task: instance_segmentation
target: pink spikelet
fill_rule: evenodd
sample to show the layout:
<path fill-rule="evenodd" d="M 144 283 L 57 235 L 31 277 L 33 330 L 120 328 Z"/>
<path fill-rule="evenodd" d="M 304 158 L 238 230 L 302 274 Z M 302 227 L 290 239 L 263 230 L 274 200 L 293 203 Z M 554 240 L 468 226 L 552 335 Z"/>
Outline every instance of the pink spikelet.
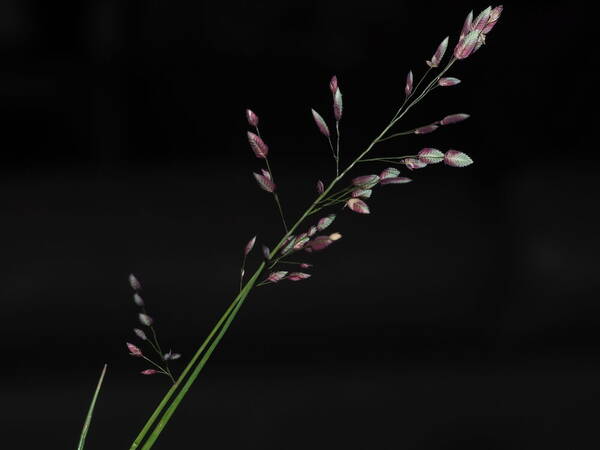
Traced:
<path fill-rule="evenodd" d="M 139 307 L 143 307 L 144 305 L 144 301 L 142 297 L 136 292 L 135 292 L 133 296 L 134 303 Z"/>
<path fill-rule="evenodd" d="M 379 182 L 380 178 L 378 175 L 366 175 L 357 177 L 352 180 L 352 184 L 363 189 L 369 189 L 375 186 Z"/>
<path fill-rule="evenodd" d="M 336 217 L 336 215 L 334 214 L 329 214 L 328 216 L 321 218 L 318 222 L 317 227 L 318 231 L 322 231 L 328 227 L 332 224 Z"/>
<path fill-rule="evenodd" d="M 439 45 L 435 52 L 430 61 L 426 61 L 426 63 L 429 67 L 434 68 L 438 67 L 447 49 L 449 41 L 449 37 L 446 37 Z"/>
<path fill-rule="evenodd" d="M 266 176 L 255 173 L 253 173 L 253 175 L 260 187 L 264 190 L 270 193 L 271 193 L 275 192 L 276 188 L 275 184 L 271 179 L 266 177 Z"/>
<path fill-rule="evenodd" d="M 270 258 L 270 249 L 266 245 L 262 245 L 262 252 L 265 259 L 269 260 Z"/>
<path fill-rule="evenodd" d="M 451 77 L 444 77 L 439 79 L 438 84 L 443 87 L 452 86 L 454 86 L 461 83 L 461 80 L 457 78 Z"/>
<path fill-rule="evenodd" d="M 438 126 L 437 124 L 431 124 L 415 129 L 414 134 L 415 134 L 419 135 L 428 134 L 436 130 L 437 130 Z"/>
<path fill-rule="evenodd" d="M 276 283 L 282 280 L 288 273 L 287 271 L 279 271 L 270 273 L 267 279 L 269 281 L 272 283 Z"/>
<path fill-rule="evenodd" d="M 306 279 L 311 277 L 311 275 L 306 273 L 300 272 L 293 272 L 288 275 L 285 279 L 287 280 L 294 281 L 298 281 Z"/>
<path fill-rule="evenodd" d="M 405 94 L 407 97 L 411 95 L 413 88 L 413 75 L 412 71 L 409 71 L 408 75 L 407 73 L 405 88 Z"/>
<path fill-rule="evenodd" d="M 465 167 L 473 163 L 473 160 L 466 154 L 462 152 L 454 150 L 449 150 L 445 153 L 444 162 L 445 164 L 452 167 Z"/>
<path fill-rule="evenodd" d="M 406 184 L 411 182 L 412 181 L 410 178 L 404 177 L 393 177 L 391 178 L 387 178 L 381 181 L 380 183 L 381 185 L 398 184 Z"/>
<path fill-rule="evenodd" d="M 488 21 L 486 25 L 483 30 L 483 33 L 486 34 L 490 32 L 491 30 L 496 24 L 499 19 L 501 14 L 503 10 L 503 7 L 504 6 L 500 5 L 494 8 L 493 8 L 488 19 Z"/>
<path fill-rule="evenodd" d="M 130 274 L 128 279 L 131 287 L 134 291 L 138 291 L 142 289 L 141 283 L 138 280 L 133 274 Z"/>
<path fill-rule="evenodd" d="M 293 249 L 297 251 L 297 250 L 301 250 L 310 239 L 310 238 L 307 233 L 302 233 L 296 237 L 293 245 Z"/>
<path fill-rule="evenodd" d="M 460 35 L 459 40 L 461 40 L 472 30 L 473 12 L 474 11 L 470 11 L 465 20 Z"/>
<path fill-rule="evenodd" d="M 266 178 L 270 180 L 272 180 L 272 178 L 271 174 L 268 170 L 264 169 L 261 169 L 262 175 Z"/>
<path fill-rule="evenodd" d="M 342 117 L 343 107 L 342 95 L 340 90 L 338 86 L 334 94 L 334 104 L 333 108 L 334 110 L 334 114 L 336 121 L 340 121 Z"/>
<path fill-rule="evenodd" d="M 130 353 L 128 353 L 132 356 L 137 357 L 142 357 L 143 355 L 142 351 L 136 346 L 135 345 L 130 343 L 126 343 L 126 345 Z"/>
<path fill-rule="evenodd" d="M 153 375 L 159 373 L 157 370 L 153 369 L 146 369 L 146 370 L 139 372 L 143 375 Z"/>
<path fill-rule="evenodd" d="M 138 316 L 138 318 L 141 324 L 148 327 L 152 326 L 154 321 L 153 318 L 148 315 L 144 313 L 139 313 Z"/>
<path fill-rule="evenodd" d="M 427 165 L 428 164 L 419 159 L 413 158 L 407 158 L 403 160 L 403 161 L 406 167 L 410 170 L 420 169 L 426 167 Z"/>
<path fill-rule="evenodd" d="M 247 132 L 247 135 L 250 146 L 257 158 L 263 159 L 267 157 L 268 153 L 268 147 L 261 138 L 257 135 L 251 132 Z"/>
<path fill-rule="evenodd" d="M 459 113 L 455 114 L 449 115 L 443 118 L 440 122 L 441 125 L 445 125 L 454 124 L 465 120 L 469 118 L 471 116 L 468 114 L 462 113 Z"/>
<path fill-rule="evenodd" d="M 424 148 L 418 152 L 418 159 L 422 162 L 426 164 L 433 164 L 441 162 L 444 160 L 444 153 L 436 149 L 432 148 Z"/>
<path fill-rule="evenodd" d="M 308 252 L 316 251 L 320 251 L 326 248 L 333 243 L 329 236 L 325 236 L 321 235 L 316 237 L 305 246 L 304 250 Z"/>
<path fill-rule="evenodd" d="M 360 214 L 369 214 L 370 212 L 368 205 L 365 202 L 358 198 L 351 198 L 346 202 L 346 206 L 347 206 L 353 211 Z"/>
<path fill-rule="evenodd" d="M 319 179 L 316 185 L 317 190 L 318 194 L 323 194 L 324 190 L 324 185 L 322 181 L 320 180 Z"/>
<path fill-rule="evenodd" d="M 313 265 L 308 263 L 302 263 L 298 266 L 301 268 L 305 269 L 313 267 Z"/>
<path fill-rule="evenodd" d="M 257 236 L 253 236 L 255 237 L 251 238 L 244 248 L 244 256 L 246 256 L 250 253 L 254 246 L 257 238 Z"/>
<path fill-rule="evenodd" d="M 248 122 L 250 126 L 257 127 L 259 123 L 259 118 L 252 110 L 248 109 L 246 109 L 246 117 Z"/>
<path fill-rule="evenodd" d="M 465 59 L 480 48 L 485 43 L 487 33 L 495 26 L 504 8 L 500 6 L 493 8 L 491 6 L 483 10 L 474 21 L 472 11 L 467 17 L 462 29 L 459 41 L 454 50 L 454 56 L 458 59 Z"/>
<path fill-rule="evenodd" d="M 393 167 L 389 167 L 389 168 L 384 169 L 379 176 L 380 176 L 380 183 L 385 179 L 397 177 L 400 173 L 400 172 L 397 168 Z"/>
<path fill-rule="evenodd" d="M 370 198 L 372 194 L 372 190 L 370 189 L 357 189 L 351 192 L 351 197 L 354 198 L 359 198 L 366 199 Z"/>
<path fill-rule="evenodd" d="M 332 94 L 333 95 L 334 95 L 338 88 L 338 81 L 336 76 L 334 74 L 331 79 L 329 85 L 330 90 Z"/>
<path fill-rule="evenodd" d="M 481 12 L 475 19 L 472 24 L 471 29 L 473 31 L 477 31 L 481 33 L 486 27 L 491 14 L 492 8 L 493 7 L 489 6 Z"/>
<path fill-rule="evenodd" d="M 324 136 L 328 137 L 330 136 L 330 132 L 328 127 L 325 121 L 321 115 L 313 109 L 311 109 L 312 115 L 315 122 L 319 130 Z"/>
<path fill-rule="evenodd" d="M 458 43 L 454 50 L 454 56 L 460 60 L 465 59 L 473 53 L 478 42 L 481 33 L 478 31 L 471 31 L 462 39 Z"/>
<path fill-rule="evenodd" d="M 147 337 L 144 331 L 140 330 L 142 329 L 135 328 L 134 331 L 134 332 L 138 338 L 145 341 L 146 339 L 147 341 Z"/>

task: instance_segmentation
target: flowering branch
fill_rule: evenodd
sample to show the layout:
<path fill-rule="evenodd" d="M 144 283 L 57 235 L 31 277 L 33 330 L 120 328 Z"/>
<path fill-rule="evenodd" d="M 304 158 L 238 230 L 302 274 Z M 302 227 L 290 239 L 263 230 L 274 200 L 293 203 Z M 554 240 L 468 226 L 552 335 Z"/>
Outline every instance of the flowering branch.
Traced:
<path fill-rule="evenodd" d="M 409 183 L 411 179 L 400 175 L 400 170 L 395 167 L 384 168 L 378 175 L 372 174 L 353 177 L 348 185 L 338 190 L 334 189 L 358 163 L 385 162 L 404 166 L 410 170 L 420 169 L 432 164 L 443 162 L 450 167 L 466 167 L 474 162 L 465 153 L 452 149 L 445 152 L 427 147 L 412 155 L 366 158 L 378 143 L 407 134 L 425 135 L 436 130 L 441 126 L 459 122 L 469 117 L 465 114 L 453 114 L 433 123 L 404 132 L 391 133 L 396 124 L 418 103 L 436 88 L 457 85 L 461 80 L 443 75 L 458 61 L 464 60 L 478 50 L 485 42 L 486 37 L 498 20 L 502 10 L 501 6 L 494 8 L 488 7 L 473 20 L 472 12 L 467 16 L 458 42 L 454 48 L 453 54 L 442 70 L 427 83 L 428 75 L 441 64 L 449 42 L 448 36 L 441 42 L 430 60 L 426 61 L 428 69 L 415 85 L 412 71 L 407 75 L 404 100 L 390 121 L 374 139 L 344 168 L 340 168 L 340 140 L 339 125 L 343 110 L 342 97 L 337 78 L 333 77 L 330 82 L 330 88 L 333 98 L 333 110 L 336 126 L 336 144 L 334 148 L 326 121 L 313 109 L 312 116 L 320 132 L 327 137 L 336 163 L 336 177 L 326 186 L 320 179 L 317 183 L 317 196 L 290 228 L 286 224 L 267 157 L 269 149 L 262 139 L 258 130 L 258 117 L 250 110 L 245 111 L 248 123 L 255 128 L 256 133 L 248 132 L 249 144 L 257 158 L 264 159 L 268 168 L 253 174 L 260 188 L 273 194 L 286 232 L 272 249 L 263 244 L 263 258 L 253 275 L 244 283 L 246 259 L 254 247 L 256 238 L 251 239 L 244 249 L 239 292 L 150 417 L 130 448 L 135 449 L 142 445 L 142 450 L 149 450 L 153 446 L 227 331 L 251 291 L 255 287 L 278 283 L 284 280 L 301 281 L 310 278 L 311 274 L 277 269 L 280 264 L 297 265 L 302 269 L 309 269 L 313 265 L 302 261 L 289 261 L 289 257 L 302 251 L 309 253 L 317 252 L 325 249 L 342 237 L 341 233 L 319 234 L 332 224 L 336 216 L 332 213 L 311 224 L 305 232 L 294 234 L 299 227 L 311 216 L 325 208 L 338 205 L 360 214 L 369 214 L 370 210 L 365 200 L 369 199 L 377 186 Z M 166 361 L 164 366 L 160 365 L 164 372 L 170 373 Z M 152 323 L 145 324 L 140 313 L 140 319 L 144 325 L 151 327 Z M 137 349 L 129 349 L 135 357 Z"/>

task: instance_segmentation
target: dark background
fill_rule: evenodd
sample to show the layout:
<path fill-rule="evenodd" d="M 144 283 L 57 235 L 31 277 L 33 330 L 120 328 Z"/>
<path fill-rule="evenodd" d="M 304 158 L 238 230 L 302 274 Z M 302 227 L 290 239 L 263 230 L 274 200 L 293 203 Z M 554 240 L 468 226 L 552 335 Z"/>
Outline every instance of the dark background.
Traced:
<path fill-rule="evenodd" d="M 125 449 L 168 387 L 166 379 L 136 374 L 147 366 L 128 356 L 124 345 L 137 321 L 126 276 L 133 271 L 140 279 L 163 344 L 189 357 L 235 294 L 242 247 L 254 233 L 271 246 L 282 232 L 271 198 L 257 188 L 250 174 L 262 166 L 247 147 L 244 108 L 258 112 L 287 216 L 294 218 L 313 200 L 315 180 L 331 178 L 333 167 L 328 148 L 312 122 L 310 106 L 331 119 L 329 77 L 337 73 L 345 102 L 342 157 L 348 162 L 381 130 L 401 100 L 407 70 L 420 74 L 441 39 L 450 33 L 453 47 L 467 11 L 487 6 L 476 2 L 219 2 L 2 0 L 0 7 L 0 193 L 2 210 L 0 241 L 3 361 L 0 386 L 3 448 L 74 448 L 102 363 L 110 366 L 88 440 L 88 449 Z M 461 149 L 477 162 L 464 170 L 437 165 L 412 174 L 415 183 L 378 189 L 370 202 L 371 216 L 342 212 L 332 229 L 345 235 L 334 247 L 310 259 L 316 264 L 311 280 L 257 289 L 250 297 L 224 341 L 161 438 L 156 448 L 286 449 L 597 449 L 600 393 L 600 306 L 598 300 L 597 150 L 590 139 L 598 124 L 586 107 L 595 85 L 594 17 L 573 2 L 506 2 L 503 17 L 488 38 L 488 45 L 449 73 L 464 80 L 460 86 L 438 90 L 406 118 L 404 130 L 459 111 L 473 114 L 470 120 L 423 137 L 409 137 L 378 147 L 381 155 L 412 153 L 424 146 Z M 260 260 L 255 251 L 250 268 Z"/>

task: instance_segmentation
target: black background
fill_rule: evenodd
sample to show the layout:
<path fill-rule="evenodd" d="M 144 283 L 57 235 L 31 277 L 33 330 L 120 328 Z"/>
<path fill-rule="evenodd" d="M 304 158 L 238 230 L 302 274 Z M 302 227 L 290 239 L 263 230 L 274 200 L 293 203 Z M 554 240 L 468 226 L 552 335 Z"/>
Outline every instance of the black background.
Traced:
<path fill-rule="evenodd" d="M 333 167 L 328 148 L 312 122 L 310 106 L 331 120 L 329 77 L 337 73 L 344 98 L 342 159 L 356 155 L 385 125 L 402 98 L 406 71 L 421 73 L 440 40 L 450 33 L 453 46 L 467 11 L 487 6 L 473 2 L 216 2 L 3 0 L 0 4 L 0 193 L 2 210 L 0 232 L 3 368 L 0 378 L 3 448 L 74 448 L 100 368 L 106 361 L 110 366 L 88 440 L 88 449 L 126 449 L 168 386 L 166 379 L 136 374 L 147 366 L 128 356 L 124 345 L 137 321 L 126 276 L 132 271 L 139 277 L 163 344 L 190 356 L 235 294 L 242 247 L 254 233 L 269 246 L 279 239 L 281 228 L 271 197 L 257 188 L 250 174 L 262 166 L 247 147 L 244 108 L 257 111 L 287 216 L 294 218 L 313 200 L 315 180 L 331 178 Z M 594 17 L 573 3 L 509 2 L 486 47 L 450 71 L 464 83 L 437 91 L 405 119 L 404 130 L 456 112 L 472 113 L 470 120 L 422 137 L 410 136 L 376 149 L 382 155 L 411 153 L 424 146 L 461 149 L 477 162 L 464 170 L 437 165 L 413 173 L 413 184 L 380 188 L 369 202 L 371 216 L 342 213 L 331 229 L 345 235 L 334 247 L 310 259 L 316 264 L 311 280 L 257 289 L 161 438 L 156 448 L 289 449 L 597 449 L 600 356 L 598 288 L 597 151 L 590 137 L 598 126 L 587 106 L 595 85 Z M 249 268 L 260 260 L 255 250 Z M 379 165 L 356 174 L 379 171 Z"/>

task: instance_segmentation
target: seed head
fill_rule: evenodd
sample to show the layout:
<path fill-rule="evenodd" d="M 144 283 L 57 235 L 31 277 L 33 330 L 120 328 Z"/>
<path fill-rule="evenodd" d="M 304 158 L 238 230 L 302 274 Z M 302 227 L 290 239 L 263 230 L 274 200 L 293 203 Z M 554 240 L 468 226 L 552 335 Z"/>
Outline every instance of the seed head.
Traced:
<path fill-rule="evenodd" d="M 262 252 L 265 259 L 269 260 L 270 258 L 270 250 L 266 245 L 262 245 Z"/>
<path fill-rule="evenodd" d="M 452 167 L 465 167 L 473 163 L 473 160 L 466 154 L 462 152 L 454 150 L 448 150 L 445 154 L 444 160 L 445 164 L 446 164 Z"/>
<path fill-rule="evenodd" d="M 336 216 L 335 214 L 329 214 L 328 216 L 321 218 L 318 222 L 317 227 L 318 231 L 322 231 L 328 227 L 335 220 Z"/>
<path fill-rule="evenodd" d="M 153 375 L 157 373 L 158 373 L 158 371 L 154 369 L 146 369 L 146 370 L 139 372 L 143 375 Z"/>
<path fill-rule="evenodd" d="M 368 206 L 365 202 L 360 199 L 356 198 L 351 198 L 346 202 L 346 206 L 347 206 L 353 211 L 357 213 L 364 214 L 369 214 L 370 212 Z"/>
<path fill-rule="evenodd" d="M 351 192 L 351 197 L 356 198 L 361 198 L 365 199 L 370 198 L 372 194 L 372 190 L 370 189 L 357 189 Z"/>
<path fill-rule="evenodd" d="M 315 122 L 319 130 L 324 136 L 329 137 L 330 137 L 330 132 L 328 127 L 325 121 L 321 115 L 313 109 L 311 109 L 312 115 Z"/>
<path fill-rule="evenodd" d="M 130 274 L 129 277 L 129 283 L 131 287 L 134 291 L 138 291 L 142 289 L 141 283 L 138 280 L 133 274 Z"/>
<path fill-rule="evenodd" d="M 336 121 L 340 121 L 342 116 L 343 108 L 343 104 L 341 91 L 340 91 L 339 87 L 338 87 L 335 92 L 334 97 L 334 114 Z"/>
<path fill-rule="evenodd" d="M 453 86 L 458 84 L 461 83 L 461 80 L 457 78 L 451 77 L 444 77 L 439 79 L 438 83 L 439 85 L 444 87 L 449 86 Z"/>
<path fill-rule="evenodd" d="M 432 148 L 424 148 L 418 152 L 418 159 L 422 162 L 426 164 L 432 164 L 442 162 L 444 158 L 444 153 L 436 149 Z"/>
<path fill-rule="evenodd" d="M 244 249 L 244 256 L 246 256 L 250 253 L 254 246 L 257 238 L 257 236 L 255 236 L 249 240 Z"/>
<path fill-rule="evenodd" d="M 311 277 L 311 275 L 306 273 L 300 272 L 294 272 L 289 274 L 286 278 L 287 280 L 294 281 L 298 281 L 306 279 Z"/>
<path fill-rule="evenodd" d="M 405 94 L 407 97 L 412 93 L 413 85 L 413 75 L 412 71 L 409 71 L 408 75 L 407 73 L 405 88 Z"/>
<path fill-rule="evenodd" d="M 270 193 L 271 193 L 275 192 L 276 188 L 276 186 L 274 182 L 269 177 L 255 173 L 252 173 L 260 187 L 264 190 Z"/>
<path fill-rule="evenodd" d="M 454 50 L 454 56 L 460 60 L 465 59 L 472 54 L 480 39 L 481 32 L 474 30 L 469 32 L 466 36 L 459 41 Z"/>
<path fill-rule="evenodd" d="M 443 118 L 440 122 L 441 125 L 447 125 L 457 123 L 465 120 L 469 118 L 470 116 L 469 114 L 461 113 L 457 113 L 459 114 L 455 114 L 449 115 Z"/>
<path fill-rule="evenodd" d="M 446 51 L 448 45 L 449 39 L 449 37 L 446 37 L 439 45 L 435 52 L 430 61 L 426 61 L 427 65 L 432 68 L 434 68 L 438 67 Z"/>
<path fill-rule="evenodd" d="M 329 85 L 330 90 L 332 94 L 335 94 L 338 88 L 338 81 L 336 76 L 334 74 L 331 79 Z"/>
<path fill-rule="evenodd" d="M 316 185 L 317 190 L 318 194 L 322 194 L 324 191 L 324 185 L 322 181 L 320 180 L 319 179 Z"/>
<path fill-rule="evenodd" d="M 263 159 L 267 157 L 268 153 L 268 147 L 261 138 L 257 135 L 251 132 L 247 132 L 247 135 L 250 146 L 257 158 L 261 158 Z"/>
<path fill-rule="evenodd" d="M 369 189 L 373 187 L 378 183 L 380 179 L 378 175 L 366 175 L 357 177 L 352 180 L 352 184 L 363 189 Z"/>
<path fill-rule="evenodd" d="M 388 178 L 390 178 L 397 177 L 400 173 L 400 172 L 397 168 L 393 167 L 389 167 L 389 168 L 384 169 L 379 176 L 381 181 L 380 182 Z"/>
<path fill-rule="evenodd" d="M 138 316 L 140 323 L 146 326 L 150 327 L 153 323 L 154 322 L 152 318 L 148 315 L 144 313 L 139 313 Z"/>
<path fill-rule="evenodd" d="M 267 280 L 273 283 L 276 283 L 282 280 L 288 273 L 287 271 L 276 271 L 278 272 L 273 272 L 268 275 Z"/>
<path fill-rule="evenodd" d="M 130 353 L 128 353 L 132 356 L 138 357 L 142 357 L 143 355 L 142 351 L 136 346 L 135 345 L 130 343 L 126 343 L 128 349 Z"/>
<path fill-rule="evenodd" d="M 387 178 L 381 181 L 380 185 L 397 184 L 404 184 L 408 183 L 412 181 L 410 178 L 404 177 L 395 177 L 391 178 Z"/>
<path fill-rule="evenodd" d="M 413 158 L 407 158 L 403 160 L 403 161 L 406 166 L 409 170 L 421 169 L 427 166 L 427 163 L 426 163 L 419 159 Z"/>
<path fill-rule="evenodd" d="M 329 236 L 321 235 L 317 236 L 312 240 L 305 246 L 304 250 L 309 252 L 316 251 L 320 251 L 324 249 L 333 243 L 333 241 Z"/>
<path fill-rule="evenodd" d="M 252 110 L 248 109 L 246 109 L 246 116 L 248 123 L 252 126 L 257 127 L 259 122 L 259 118 Z"/>
<path fill-rule="evenodd" d="M 140 329 L 136 328 L 133 330 L 139 339 L 140 338 L 142 340 L 147 340 L 147 337 L 145 333 Z"/>
<path fill-rule="evenodd" d="M 139 307 L 143 307 L 144 306 L 144 302 L 142 297 L 136 292 L 133 296 L 134 303 Z"/>
<path fill-rule="evenodd" d="M 416 129 L 413 134 L 421 135 L 430 133 L 434 131 L 438 128 L 438 124 L 431 124 Z"/>

